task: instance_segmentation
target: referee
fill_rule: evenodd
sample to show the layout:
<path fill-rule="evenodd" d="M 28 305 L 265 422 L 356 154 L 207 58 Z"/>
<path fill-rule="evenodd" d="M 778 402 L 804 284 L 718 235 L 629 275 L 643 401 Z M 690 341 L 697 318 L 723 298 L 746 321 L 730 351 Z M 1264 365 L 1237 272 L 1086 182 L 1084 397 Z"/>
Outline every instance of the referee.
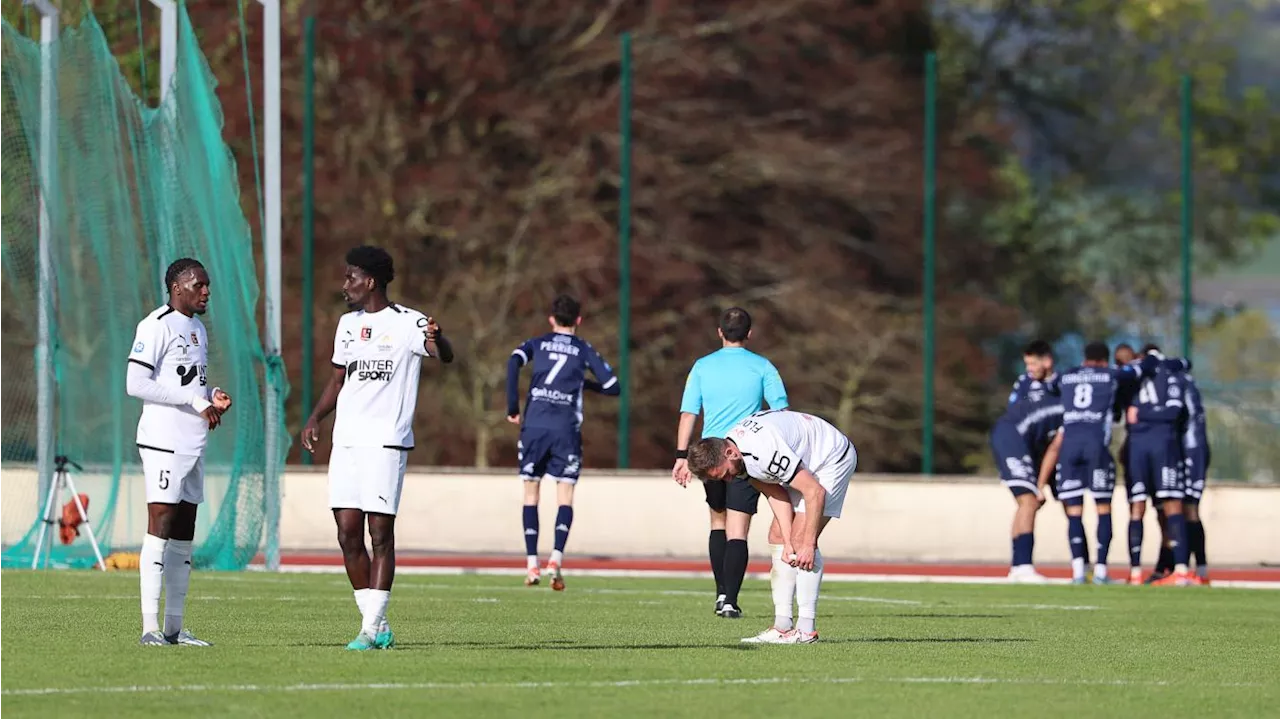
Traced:
<path fill-rule="evenodd" d="M 764 401 L 774 410 L 787 409 L 788 403 L 785 388 L 777 370 L 769 360 L 746 349 L 745 345 L 751 334 L 751 319 L 746 310 L 734 307 L 721 314 L 718 331 L 723 348 L 697 360 L 688 376 L 681 404 L 673 479 L 685 487 L 693 477 L 687 466 L 687 453 L 698 413 L 703 415 L 702 437 L 724 438 L 737 423 L 761 409 Z M 707 503 L 710 509 L 709 557 L 718 592 L 714 612 L 723 618 L 741 618 L 738 597 L 748 564 L 748 532 L 752 515 L 757 511 L 759 493 L 744 476 L 728 482 L 704 482 Z"/>

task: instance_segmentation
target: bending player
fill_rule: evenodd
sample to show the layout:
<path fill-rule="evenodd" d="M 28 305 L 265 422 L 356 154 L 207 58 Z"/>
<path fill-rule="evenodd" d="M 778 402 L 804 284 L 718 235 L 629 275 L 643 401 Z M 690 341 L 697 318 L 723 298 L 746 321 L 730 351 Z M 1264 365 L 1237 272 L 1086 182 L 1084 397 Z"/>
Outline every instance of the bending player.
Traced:
<path fill-rule="evenodd" d="M 129 395 L 144 401 L 136 439 L 143 466 L 149 523 L 139 559 L 141 602 L 143 624 L 142 645 L 210 646 L 209 642 L 197 638 L 183 627 L 184 606 L 190 579 L 192 548 L 198 507 L 204 500 L 203 456 L 208 432 L 220 424 L 222 414 L 231 407 L 231 397 L 219 388 L 208 388 L 208 333 L 197 315 L 206 313 L 210 294 L 210 279 L 204 267 L 195 259 L 184 258 L 171 263 L 165 274 L 168 302 L 139 322 L 128 363 L 126 388 Z M 159 602 L 162 585 L 165 593 L 165 612 L 163 629 L 159 621 Z"/>
<path fill-rule="evenodd" d="M 702 437 L 723 437 L 744 418 L 760 410 L 765 400 L 771 409 L 787 409 L 788 403 L 785 388 L 777 370 L 769 360 L 746 349 L 751 333 L 751 316 L 743 309 L 734 307 L 725 311 L 720 318 L 718 333 L 723 345 L 721 349 L 696 361 L 688 376 L 681 403 L 673 478 L 684 487 L 693 478 L 687 463 L 688 448 L 699 411 L 704 415 Z M 747 540 L 752 516 L 756 513 L 760 494 L 746 477 L 736 477 L 727 482 L 711 481 L 703 484 L 710 515 L 709 555 L 717 589 L 715 613 L 722 618 L 741 618 L 739 594 L 746 572 L 749 556 Z"/>
<path fill-rule="evenodd" d="M 453 360 L 453 349 L 434 319 L 388 300 L 387 288 L 394 278 L 393 259 L 381 248 L 362 246 L 347 252 L 342 295 L 352 311 L 340 317 L 335 335 L 331 377 L 302 432 L 303 448 L 312 453 L 319 438 L 319 423 L 336 409 L 329 469 L 329 497 L 346 569 L 362 619 L 360 632 L 347 648 L 360 651 L 394 646 L 394 637 L 386 618 L 395 569 L 395 523 L 409 451 L 414 448 L 413 424 L 422 357 L 435 357 L 446 364 Z M 366 522 L 372 549 L 372 559 L 365 545 Z"/>
<path fill-rule="evenodd" d="M 1024 351 L 1023 361 L 1026 371 L 1018 377 L 1008 398 L 1008 404 L 1011 405 L 1035 391 L 1043 391 L 1057 376 L 1054 370 L 1054 358 L 1051 346 L 1045 340 L 1037 339 L 1028 344 Z"/>
<path fill-rule="evenodd" d="M 758 635 L 741 640 L 746 643 L 803 644 L 817 642 L 816 611 L 824 564 L 817 542 L 829 521 L 840 516 L 858 455 L 851 441 L 829 422 L 810 415 L 787 410 L 769 411 L 746 417 L 724 438 L 704 437 L 689 450 L 688 469 L 705 481 L 728 481 L 744 473 L 768 499 L 776 521 L 770 532 L 771 542 L 775 542 L 771 583 L 775 609 L 775 624 Z M 799 605 L 799 625 L 792 626 L 792 600 Z"/>
<path fill-rule="evenodd" d="M 1003 484 L 1011 491 L 1017 506 L 1012 525 L 1012 557 L 1009 580 L 1023 583 L 1043 583 L 1047 579 L 1035 571 L 1033 561 L 1035 515 L 1045 502 L 1045 496 L 1037 483 L 1039 471 L 1037 461 L 1043 457 L 1051 441 L 1061 428 L 1063 409 L 1059 396 L 1042 388 L 1028 393 L 1009 407 L 993 426 L 990 442 Z"/>
<path fill-rule="evenodd" d="M 582 450 L 582 391 L 587 389 L 606 395 L 617 396 L 621 388 L 610 366 L 590 344 L 576 335 L 581 319 L 581 305 L 573 297 L 561 294 L 554 299 L 548 319 L 552 332 L 526 341 L 514 350 L 507 364 L 507 421 L 521 426 L 518 446 L 520 473 L 524 486 L 523 523 L 527 560 L 526 586 L 539 585 L 538 553 L 540 481 L 544 476 L 556 482 L 558 505 L 554 549 L 546 566 L 553 590 L 563 591 L 565 587 L 562 570 L 563 556 L 573 519 L 573 496 L 580 473 Z M 523 418 L 519 407 L 519 372 L 525 364 L 532 364 L 532 376 Z M 587 369 L 595 376 L 595 382 L 585 377 Z"/>

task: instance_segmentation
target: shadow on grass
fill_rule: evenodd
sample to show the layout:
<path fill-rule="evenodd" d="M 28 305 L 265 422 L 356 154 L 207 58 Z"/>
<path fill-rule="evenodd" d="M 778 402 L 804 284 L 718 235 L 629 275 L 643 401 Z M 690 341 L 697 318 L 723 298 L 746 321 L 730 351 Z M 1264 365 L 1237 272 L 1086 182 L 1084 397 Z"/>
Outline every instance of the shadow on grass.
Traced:
<path fill-rule="evenodd" d="M 420 651 L 444 648 L 492 651 L 597 651 L 632 650 L 653 651 L 703 649 L 726 649 L 742 651 L 751 651 L 767 645 L 732 643 L 651 643 L 647 644 L 605 643 L 576 643 L 570 640 L 548 640 L 542 642 L 528 643 L 465 641 L 417 642 L 399 642 L 393 651 Z M 850 638 L 823 638 L 820 643 L 827 644 L 892 643 L 917 644 L 988 644 L 1033 642 L 1032 639 L 1016 637 L 854 637 Z M 332 645 L 313 643 L 301 643 L 290 646 L 305 647 L 319 647 Z"/>

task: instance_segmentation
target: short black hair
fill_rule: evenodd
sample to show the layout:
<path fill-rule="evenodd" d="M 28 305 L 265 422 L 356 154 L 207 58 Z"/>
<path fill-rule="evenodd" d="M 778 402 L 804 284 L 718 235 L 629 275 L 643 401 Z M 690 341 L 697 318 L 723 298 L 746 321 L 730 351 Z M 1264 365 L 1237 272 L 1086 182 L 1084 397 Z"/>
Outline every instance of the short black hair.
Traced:
<path fill-rule="evenodd" d="M 1161 351 L 1158 345 L 1154 343 L 1148 343 L 1144 345 L 1139 353 L 1141 355 L 1145 355 L 1151 352 L 1159 352 Z"/>
<path fill-rule="evenodd" d="M 1105 342 L 1097 341 L 1093 341 L 1086 345 L 1084 352 L 1085 359 L 1089 361 L 1095 361 L 1108 362 L 1110 357 L 1110 352 L 1108 346 Z"/>
<path fill-rule="evenodd" d="M 555 297 L 551 306 L 551 314 L 558 326 L 563 327 L 573 327 L 581 316 L 581 304 L 570 295 L 561 293 Z"/>
<path fill-rule="evenodd" d="M 1046 341 L 1042 339 L 1036 339 L 1028 344 L 1023 352 L 1024 356 L 1049 357 L 1053 354 L 1051 345 Z"/>
<path fill-rule="evenodd" d="M 744 309 L 737 307 L 732 307 L 723 312 L 719 321 L 719 328 L 726 341 L 735 342 L 742 342 L 746 340 L 751 329 L 752 321 L 748 312 Z"/>
<path fill-rule="evenodd" d="M 359 269 L 374 280 L 377 287 L 384 290 L 394 280 L 395 274 L 393 261 L 389 253 L 378 247 L 365 245 L 351 249 L 347 254 L 345 260 L 347 264 Z"/>
<path fill-rule="evenodd" d="M 1119 343 L 1115 348 L 1115 352 L 1119 352 L 1123 350 L 1127 350 L 1131 352 L 1135 351 L 1131 344 L 1125 343 Z"/>
<path fill-rule="evenodd" d="M 204 269 L 204 266 L 197 260 L 190 258 L 181 258 L 170 264 L 165 273 L 165 287 L 170 294 L 174 285 L 185 272 L 196 269 Z"/>

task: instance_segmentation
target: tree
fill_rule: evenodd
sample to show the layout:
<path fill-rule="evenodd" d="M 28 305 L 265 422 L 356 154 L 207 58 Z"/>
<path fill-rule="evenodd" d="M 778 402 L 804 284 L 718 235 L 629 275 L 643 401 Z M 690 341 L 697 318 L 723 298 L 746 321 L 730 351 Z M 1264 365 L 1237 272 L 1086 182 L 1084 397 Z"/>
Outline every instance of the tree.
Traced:
<path fill-rule="evenodd" d="M 948 98 L 959 115 L 1003 112 L 1015 128 L 1016 157 L 1005 160 L 1005 194 L 997 206 L 972 207 L 996 243 L 1013 249 L 1020 265 L 1005 289 L 1006 297 L 1022 296 L 1030 317 L 1051 336 L 1078 328 L 1096 332 L 1143 317 L 1170 312 L 1174 298 L 1179 232 L 1179 99 L 1181 75 L 1188 72 L 1194 80 L 1197 273 L 1248 256 L 1280 227 L 1275 207 L 1280 206 L 1280 112 L 1260 87 L 1240 87 L 1232 71 L 1239 55 L 1235 36 L 1248 17 L 1234 12 L 1241 3 L 1182 0 L 1159 2 L 1060 1 L 998 2 L 959 0 L 942 5 L 938 17 Z M 1054 292 L 1024 294 L 1021 289 L 1032 276 Z M 1065 308 L 1058 299 L 1065 294 L 1080 300 Z"/>

